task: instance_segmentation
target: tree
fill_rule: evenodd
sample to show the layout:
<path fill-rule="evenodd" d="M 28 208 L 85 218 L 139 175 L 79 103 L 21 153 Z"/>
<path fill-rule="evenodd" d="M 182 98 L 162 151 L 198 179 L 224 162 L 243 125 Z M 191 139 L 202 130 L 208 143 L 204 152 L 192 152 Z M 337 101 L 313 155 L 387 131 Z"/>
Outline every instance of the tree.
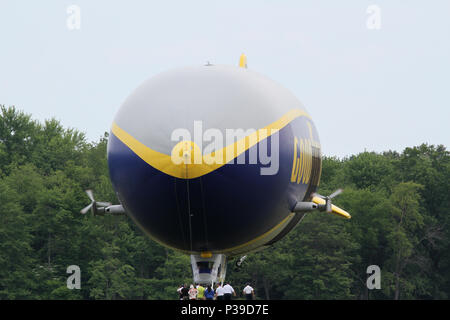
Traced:
<path fill-rule="evenodd" d="M 29 221 L 23 212 L 19 202 L 19 196 L 11 189 L 7 185 L 4 181 L 0 181 L 0 299 L 29 299 L 34 297 L 33 290 L 36 286 L 33 270 L 36 262 L 33 257 L 31 245 L 33 238 L 30 232 Z"/>
<path fill-rule="evenodd" d="M 119 248 L 113 245 L 109 245 L 102 249 L 103 257 L 90 263 L 90 271 L 91 277 L 89 278 L 88 283 L 91 287 L 90 292 L 90 297 L 97 299 L 106 299 L 110 300 L 132 298 L 136 283 L 135 282 L 135 273 L 133 267 L 120 261 L 116 256 L 120 250 Z"/>
<path fill-rule="evenodd" d="M 31 116 L 17 110 L 13 107 L 6 108 L 4 105 L 0 105 L 0 157 L 0 167 L 3 172 L 9 172 L 8 166 L 12 163 L 23 164 L 27 161 L 35 149 L 35 146 L 33 140 L 40 126 L 36 122 L 31 120 Z"/>
<path fill-rule="evenodd" d="M 410 182 L 398 184 L 394 189 L 390 199 L 392 204 L 391 217 L 392 227 L 387 237 L 388 243 L 392 251 L 392 255 L 389 261 L 393 276 L 393 281 L 394 299 L 399 300 L 401 289 L 413 288 L 413 286 L 404 275 L 405 269 L 414 262 L 413 258 L 421 239 L 417 236 L 422 232 L 424 225 L 424 219 L 420 211 L 419 202 L 420 196 L 418 192 L 423 188 L 421 185 Z"/>
<path fill-rule="evenodd" d="M 354 297 L 351 291 L 353 280 L 350 266 L 358 261 L 359 257 L 357 253 L 359 246 L 345 230 L 345 224 L 349 222 L 325 213 L 314 213 L 306 216 L 296 230 L 287 236 L 286 244 L 291 250 L 293 256 L 292 263 L 289 268 L 294 271 L 291 276 L 283 298 L 288 299 L 349 299 Z"/>

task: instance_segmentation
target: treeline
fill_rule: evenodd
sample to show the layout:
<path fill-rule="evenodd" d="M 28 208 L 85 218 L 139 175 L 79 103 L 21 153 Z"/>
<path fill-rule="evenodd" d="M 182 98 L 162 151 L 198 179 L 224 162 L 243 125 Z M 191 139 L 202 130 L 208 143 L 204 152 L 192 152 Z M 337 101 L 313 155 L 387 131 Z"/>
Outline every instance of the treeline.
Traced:
<path fill-rule="evenodd" d="M 79 211 L 90 202 L 83 190 L 94 189 L 96 199 L 118 203 L 109 180 L 106 158 L 107 134 L 92 144 L 77 130 L 64 128 L 56 119 L 40 123 L 13 107 L 0 107 L 0 299 L 176 299 L 179 283 L 192 283 L 189 257 L 165 248 L 148 239 L 128 217 L 80 215 Z M 345 192 L 333 201 L 352 214 L 352 220 L 347 220 L 325 213 L 308 214 L 288 236 L 267 250 L 249 254 L 241 269 L 236 269 L 233 261 L 229 261 L 227 278 L 238 292 L 250 281 L 259 299 L 450 299 L 450 259 L 449 202 L 450 158 L 445 146 L 424 145 L 408 148 L 401 153 L 388 151 L 382 154 L 366 152 L 344 159 L 324 158 L 320 192 L 325 195 L 342 186 Z M 67 268 L 72 264 L 81 268 L 81 290 L 67 290 Z M 367 268 L 377 264 L 381 270 L 381 290 L 367 290 Z"/>

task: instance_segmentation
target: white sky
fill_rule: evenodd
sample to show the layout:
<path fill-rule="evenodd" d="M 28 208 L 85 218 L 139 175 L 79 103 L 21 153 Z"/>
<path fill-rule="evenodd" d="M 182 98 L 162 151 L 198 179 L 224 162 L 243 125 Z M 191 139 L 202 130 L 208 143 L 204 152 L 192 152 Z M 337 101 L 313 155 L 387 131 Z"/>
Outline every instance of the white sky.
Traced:
<path fill-rule="evenodd" d="M 0 5 L 0 104 L 14 105 L 41 121 L 54 117 L 64 125 L 85 132 L 89 140 L 96 140 L 109 129 L 115 113 L 128 95 L 143 81 L 161 71 L 184 65 L 202 65 L 206 62 L 236 65 L 242 51 L 247 54 L 249 67 L 280 83 L 292 91 L 305 105 L 318 129 L 324 154 L 342 157 L 364 151 L 402 150 L 406 147 L 424 143 L 450 145 L 450 0 L 420 1 L 383 0 L 377 1 L 241 1 L 72 1 L 52 0 L 43 1 L 1 0 Z M 365 23 L 370 15 L 366 11 L 369 5 L 377 5 L 381 10 L 381 30 L 369 30 Z M 81 30 L 69 30 L 67 8 L 74 3 L 81 9 Z"/>

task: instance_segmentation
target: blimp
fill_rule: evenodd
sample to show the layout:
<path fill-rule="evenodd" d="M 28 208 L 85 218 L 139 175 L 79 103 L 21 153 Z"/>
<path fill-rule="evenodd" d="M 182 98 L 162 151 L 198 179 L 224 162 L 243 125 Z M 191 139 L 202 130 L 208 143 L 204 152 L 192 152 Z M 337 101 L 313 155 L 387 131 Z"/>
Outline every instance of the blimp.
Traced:
<path fill-rule="evenodd" d="M 311 117 L 301 102 L 288 90 L 278 83 L 259 73 L 247 68 L 247 57 L 242 53 L 237 66 L 207 64 L 173 69 L 156 75 L 144 82 L 129 95 L 120 107 L 112 123 L 107 148 L 107 157 L 111 181 L 120 204 L 97 202 L 91 190 L 87 191 L 91 203 L 80 213 L 127 215 L 151 238 L 162 245 L 190 255 L 193 278 L 196 283 L 209 283 L 224 282 L 228 258 L 237 256 L 240 265 L 248 253 L 267 248 L 287 235 L 309 212 L 324 211 L 349 219 L 349 213 L 331 203 L 331 199 L 341 193 L 340 189 L 326 197 L 316 193 L 320 180 L 322 164 L 319 136 Z"/>

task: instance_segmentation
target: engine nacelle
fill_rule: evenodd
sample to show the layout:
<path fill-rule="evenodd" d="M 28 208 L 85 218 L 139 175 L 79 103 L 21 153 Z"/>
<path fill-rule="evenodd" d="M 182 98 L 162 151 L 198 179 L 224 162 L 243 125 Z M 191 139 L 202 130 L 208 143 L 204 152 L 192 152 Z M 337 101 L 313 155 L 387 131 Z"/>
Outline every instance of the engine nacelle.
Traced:
<path fill-rule="evenodd" d="M 104 214 L 119 215 L 124 215 L 125 213 L 125 211 L 122 205 L 113 205 L 103 208 Z"/>

